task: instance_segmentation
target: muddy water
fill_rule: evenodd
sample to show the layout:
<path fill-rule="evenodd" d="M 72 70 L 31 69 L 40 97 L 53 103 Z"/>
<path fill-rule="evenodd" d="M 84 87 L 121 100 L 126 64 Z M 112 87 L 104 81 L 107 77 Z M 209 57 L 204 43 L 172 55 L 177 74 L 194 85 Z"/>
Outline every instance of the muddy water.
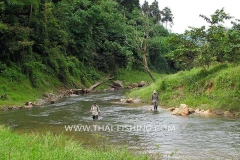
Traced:
<path fill-rule="evenodd" d="M 45 105 L 39 108 L 25 109 L 0 112 L 0 124 L 10 125 L 17 132 L 25 133 L 28 132 L 43 132 L 50 131 L 54 133 L 63 133 L 74 137 L 74 139 L 78 140 L 85 145 L 95 145 L 96 141 L 93 135 L 101 135 L 107 138 L 109 143 L 120 144 L 124 144 L 129 146 L 129 148 L 140 152 L 155 153 L 162 153 L 165 159 L 240 159 L 240 119 L 221 117 L 214 117 L 190 116 L 186 117 L 174 116 L 169 112 L 163 109 L 159 109 L 158 112 L 151 111 L 152 105 L 136 106 L 131 106 L 121 103 L 120 99 L 125 98 L 124 90 L 117 92 L 108 92 L 83 96 L 72 96 L 61 100 L 53 104 Z M 89 112 L 91 104 L 96 101 L 102 113 L 98 121 L 93 121 Z"/>

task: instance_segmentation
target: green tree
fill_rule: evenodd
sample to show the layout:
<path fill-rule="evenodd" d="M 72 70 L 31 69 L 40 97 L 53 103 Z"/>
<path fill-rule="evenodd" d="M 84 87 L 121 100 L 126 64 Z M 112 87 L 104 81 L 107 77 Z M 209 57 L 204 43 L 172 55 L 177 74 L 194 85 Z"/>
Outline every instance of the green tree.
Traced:
<path fill-rule="evenodd" d="M 160 22 L 161 20 L 161 11 L 159 9 L 158 2 L 155 0 L 150 6 L 150 12 L 149 16 L 154 18 L 154 23 L 156 24 Z"/>
<path fill-rule="evenodd" d="M 169 72 L 170 70 L 167 59 L 165 57 L 166 55 L 169 51 L 169 46 L 166 37 L 162 37 L 158 36 L 160 37 L 154 37 L 150 39 L 149 40 L 149 45 L 148 50 L 149 54 L 150 64 L 151 68 L 152 68 L 156 71 L 158 71 L 164 73 Z"/>
<path fill-rule="evenodd" d="M 204 34 L 200 35 L 205 39 L 205 42 L 202 48 L 207 51 L 205 52 L 212 57 L 211 60 L 211 61 L 215 61 L 222 62 L 226 61 L 227 54 L 228 55 L 231 51 L 231 50 L 229 46 L 229 38 L 227 29 L 225 27 L 224 28 L 222 23 L 223 23 L 227 20 L 233 18 L 224 12 L 224 8 L 223 8 L 219 10 L 216 10 L 214 14 L 209 18 L 203 15 L 200 15 L 200 17 L 204 18 L 210 25 L 208 29 L 202 32 Z M 209 61 L 209 58 L 204 58 L 208 61 Z M 204 57 L 204 54 L 203 56 L 200 57 Z M 210 61 L 208 64 L 211 63 Z M 207 50 L 205 49 L 206 47 L 207 49 Z"/>
<path fill-rule="evenodd" d="M 5 1 L 1 2 L 1 15 L 0 23 L 2 27 L 0 28 L 2 28 L 0 32 L 1 36 L 1 43 L 0 41 L 1 49 L 1 57 L 6 64 L 10 65 L 11 62 L 22 64 L 29 58 L 32 57 L 32 47 L 34 43 L 35 42 L 31 40 L 31 35 L 32 29 L 29 24 L 32 16 L 33 8 L 35 12 L 38 7 L 38 1 L 36 0 L 25 0 L 21 1 L 15 0 L 8 0 L 10 1 Z"/>
<path fill-rule="evenodd" d="M 145 0 L 141 8 L 142 12 L 145 14 L 146 14 L 150 11 L 150 7 L 148 3 L 149 2 Z"/>
<path fill-rule="evenodd" d="M 170 28 L 173 24 L 173 20 L 174 18 L 170 8 L 169 7 L 165 7 L 161 12 L 162 13 L 162 17 L 161 21 L 166 24 L 166 29 L 168 25 L 169 22 L 170 24 Z"/>
<path fill-rule="evenodd" d="M 131 33 L 127 35 L 127 41 L 126 41 L 129 46 L 133 47 L 142 59 L 142 64 L 144 68 L 154 82 L 155 82 L 155 79 L 152 74 L 149 68 L 148 61 L 148 42 L 150 37 L 149 36 L 150 31 L 151 31 L 154 24 L 153 23 L 149 18 L 149 10 L 145 13 L 147 14 L 142 14 L 139 10 L 135 10 L 134 13 L 136 17 L 135 18 L 137 19 L 131 20 L 132 28 L 132 32 L 129 32 Z"/>
<path fill-rule="evenodd" d="M 67 7 L 65 13 L 67 16 L 62 20 L 67 23 L 69 34 L 71 38 L 68 47 L 67 54 L 75 56 L 86 66 L 93 67 L 102 71 L 107 72 L 116 72 L 117 68 L 126 65 L 125 50 L 124 46 L 123 46 L 125 38 L 125 27 L 126 21 L 121 13 L 118 9 L 118 3 L 111 0 L 105 1 L 87 1 L 78 0 L 70 2 L 64 1 L 60 2 L 60 5 Z"/>
<path fill-rule="evenodd" d="M 168 36 L 168 41 L 171 50 L 166 55 L 167 60 L 169 61 L 172 66 L 173 67 L 178 70 L 181 70 L 190 69 L 196 65 L 193 63 L 198 54 L 199 46 L 197 45 L 196 44 L 194 39 L 190 39 L 188 35 L 184 34 L 172 34 L 169 38 Z"/>
<path fill-rule="evenodd" d="M 170 44 L 174 47 L 170 53 L 167 56 L 177 64 L 182 66 L 183 64 L 190 67 L 201 66 L 205 69 L 214 62 L 234 62 L 236 63 L 239 59 L 239 32 L 236 27 L 238 26 L 236 22 L 232 29 L 228 29 L 223 26 L 224 22 L 232 18 L 232 17 L 225 13 L 223 8 L 220 10 L 216 10 L 214 14 L 209 18 L 203 15 L 199 16 L 203 18 L 210 24 L 208 28 L 204 26 L 198 28 L 190 27 L 191 30 L 185 31 L 184 35 L 175 36 L 169 40 Z"/>

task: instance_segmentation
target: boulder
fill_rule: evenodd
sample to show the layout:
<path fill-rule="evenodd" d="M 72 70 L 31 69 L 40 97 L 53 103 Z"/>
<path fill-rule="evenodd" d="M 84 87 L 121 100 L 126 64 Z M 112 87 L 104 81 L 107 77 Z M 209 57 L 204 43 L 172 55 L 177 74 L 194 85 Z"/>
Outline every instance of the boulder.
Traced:
<path fill-rule="evenodd" d="M 32 108 L 33 107 L 33 103 L 31 102 L 26 102 L 24 108 Z"/>
<path fill-rule="evenodd" d="M 174 109 L 172 113 L 173 115 L 177 115 L 184 116 L 189 115 L 189 109 L 188 105 L 185 104 L 181 104 L 179 108 L 176 108 L 175 111 Z"/>
<path fill-rule="evenodd" d="M 134 102 L 132 98 L 130 98 L 126 100 L 126 103 L 133 103 Z"/>
<path fill-rule="evenodd" d="M 189 114 L 191 114 L 195 113 L 195 110 L 193 108 L 189 108 Z"/>
<path fill-rule="evenodd" d="M 225 111 L 223 114 L 224 116 L 229 117 L 234 117 L 235 115 L 229 111 Z"/>
<path fill-rule="evenodd" d="M 127 86 L 127 89 L 132 89 L 132 86 Z"/>
<path fill-rule="evenodd" d="M 204 110 L 202 110 L 198 108 L 194 110 L 196 111 L 193 113 L 199 114 L 203 114 L 204 112 Z"/>
<path fill-rule="evenodd" d="M 204 113 L 204 115 L 208 116 L 212 114 L 212 111 L 209 109 L 208 109 L 202 113 Z"/>
<path fill-rule="evenodd" d="M 141 81 L 138 83 L 138 87 L 142 87 L 145 86 L 146 82 L 145 81 Z"/>
<path fill-rule="evenodd" d="M 133 88 L 137 88 L 138 86 L 138 84 L 136 83 L 132 83 L 131 86 Z"/>
<path fill-rule="evenodd" d="M 32 105 L 34 103 L 30 102 L 26 102 L 25 105 Z"/>

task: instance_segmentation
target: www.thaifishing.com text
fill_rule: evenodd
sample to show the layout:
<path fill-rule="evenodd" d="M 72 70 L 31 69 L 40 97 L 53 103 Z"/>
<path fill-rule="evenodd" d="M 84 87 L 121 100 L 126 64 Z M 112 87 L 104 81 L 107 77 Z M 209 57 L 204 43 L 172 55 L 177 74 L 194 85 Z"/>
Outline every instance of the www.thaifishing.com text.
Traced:
<path fill-rule="evenodd" d="M 123 131 L 140 132 L 154 132 L 165 131 L 172 132 L 176 130 L 174 125 L 84 125 L 78 124 L 80 125 L 65 125 L 65 131 L 86 132 L 95 132 L 99 131 L 110 132 L 116 131 L 118 132 Z"/>

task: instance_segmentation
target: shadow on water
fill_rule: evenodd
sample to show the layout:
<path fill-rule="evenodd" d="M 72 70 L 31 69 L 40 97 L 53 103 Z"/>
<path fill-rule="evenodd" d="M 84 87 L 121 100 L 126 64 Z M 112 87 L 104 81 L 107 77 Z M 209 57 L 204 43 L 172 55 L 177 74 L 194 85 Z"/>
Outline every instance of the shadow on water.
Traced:
<path fill-rule="evenodd" d="M 38 108 L 7 111 L 0 112 L 0 124 L 4 124 L 13 127 L 15 131 L 22 133 L 37 132 L 42 133 L 48 131 L 55 133 L 63 133 L 73 137 L 85 145 L 95 145 L 96 143 L 92 135 L 98 134 L 106 137 L 110 143 L 128 145 L 130 149 L 137 151 L 151 153 L 161 153 L 167 157 L 176 152 L 171 159 L 239 159 L 240 155 L 240 123 L 239 119 L 219 117 L 211 117 L 211 118 L 196 116 L 188 116 L 186 117 L 174 116 L 169 112 L 163 109 L 159 108 L 157 113 L 150 110 L 153 108 L 149 105 L 134 107 L 121 103 L 119 100 L 125 98 L 124 90 L 115 92 L 107 92 L 82 96 L 72 96 L 61 100 L 54 104 L 45 105 Z M 91 104 L 96 101 L 102 113 L 98 121 L 93 121 L 89 112 Z"/>

